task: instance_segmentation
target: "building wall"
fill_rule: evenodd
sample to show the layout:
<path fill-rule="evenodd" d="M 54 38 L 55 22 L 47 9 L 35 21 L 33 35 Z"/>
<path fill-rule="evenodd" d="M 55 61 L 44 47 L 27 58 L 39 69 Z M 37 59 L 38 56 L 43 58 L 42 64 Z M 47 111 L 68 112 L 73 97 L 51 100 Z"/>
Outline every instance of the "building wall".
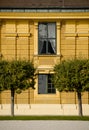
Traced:
<path fill-rule="evenodd" d="M 61 40 L 61 52 L 63 56 L 63 59 L 70 58 L 71 55 L 71 58 L 76 57 L 78 57 L 89 58 L 89 38 L 88 40 L 89 34 L 89 22 L 88 18 L 87 20 L 83 20 L 79 19 L 81 20 L 67 20 L 63 23 L 62 28 L 61 34 L 62 32 L 61 38 L 62 42 Z"/>
<path fill-rule="evenodd" d="M 29 20 L 4 20 L 3 22 L 2 20 L 1 31 L 1 52 L 3 56 L 3 58 L 8 59 L 24 59 L 22 58 L 28 59 L 32 59 L 33 55 L 34 42 L 33 37 L 29 37 L 31 36 L 29 35 L 35 33 L 33 32 L 34 28 L 33 25 L 35 24 L 32 22 L 27 21 Z"/>
<path fill-rule="evenodd" d="M 10 60 L 15 59 L 19 60 L 20 59 L 24 59 L 33 60 L 38 73 L 42 73 L 46 74 L 53 73 L 53 67 L 57 62 L 61 62 L 63 60 L 75 57 L 78 57 L 89 58 L 89 13 L 73 13 L 63 13 L 65 14 L 59 13 L 42 13 L 25 13 L 0 13 L 0 20 L 1 18 L 0 25 L 0 52 L 3 59 L 7 59 Z M 77 100 L 76 93 L 68 93 L 64 92 L 60 93 L 57 90 L 56 94 L 43 94 L 39 95 L 38 92 L 38 79 L 36 79 L 36 81 L 35 90 L 30 89 L 23 92 L 23 93 L 15 95 L 15 104 L 67 104 L 77 104 Z M 57 42 L 57 55 L 48 55 L 41 56 L 43 55 L 38 55 L 38 23 L 41 22 L 45 22 L 56 22 Z M 0 93 L 0 104 L 10 104 L 10 91 L 6 91 L 2 93 Z M 89 104 L 89 93 L 85 92 L 82 97 L 83 99 L 83 104 Z"/>

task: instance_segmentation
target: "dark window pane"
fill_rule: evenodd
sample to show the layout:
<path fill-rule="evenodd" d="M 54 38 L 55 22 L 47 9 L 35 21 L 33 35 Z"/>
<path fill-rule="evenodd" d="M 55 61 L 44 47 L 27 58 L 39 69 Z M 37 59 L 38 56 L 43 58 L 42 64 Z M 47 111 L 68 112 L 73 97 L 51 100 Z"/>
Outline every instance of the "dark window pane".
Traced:
<path fill-rule="evenodd" d="M 48 74 L 48 83 L 51 83 L 52 81 L 52 75 Z"/>
<path fill-rule="evenodd" d="M 48 43 L 48 53 L 53 54 L 55 53 L 55 40 L 49 40 Z"/>
<path fill-rule="evenodd" d="M 51 43 L 52 51 L 51 53 L 56 53 L 56 49 L 55 40 L 54 39 L 50 39 L 49 42 Z"/>
<path fill-rule="evenodd" d="M 49 94 L 56 93 L 56 91 L 53 84 L 51 80 L 52 75 L 47 74 L 49 75 L 45 74 L 39 74 L 38 77 L 38 94 L 44 94 L 51 93 Z"/>
<path fill-rule="evenodd" d="M 56 91 L 54 87 L 54 84 L 52 82 L 52 76 L 54 76 L 49 74 L 48 77 L 48 93 L 56 93 Z"/>
<path fill-rule="evenodd" d="M 46 92 L 46 75 L 39 75 L 38 78 L 38 93 L 41 94 L 45 94 Z"/>
<path fill-rule="evenodd" d="M 46 52 L 46 47 L 47 41 L 42 39 L 42 41 L 40 38 L 39 43 L 39 54 L 45 54 Z"/>
<path fill-rule="evenodd" d="M 52 83 L 48 84 L 48 89 L 51 89 L 52 85 L 50 84 Z"/>
<path fill-rule="evenodd" d="M 44 40 L 42 45 L 41 54 L 45 54 L 46 52 L 46 47 L 47 41 Z"/>
<path fill-rule="evenodd" d="M 48 93 L 51 93 L 51 89 L 48 89 Z"/>
<path fill-rule="evenodd" d="M 52 89 L 52 93 L 56 93 L 56 90 L 54 89 Z"/>

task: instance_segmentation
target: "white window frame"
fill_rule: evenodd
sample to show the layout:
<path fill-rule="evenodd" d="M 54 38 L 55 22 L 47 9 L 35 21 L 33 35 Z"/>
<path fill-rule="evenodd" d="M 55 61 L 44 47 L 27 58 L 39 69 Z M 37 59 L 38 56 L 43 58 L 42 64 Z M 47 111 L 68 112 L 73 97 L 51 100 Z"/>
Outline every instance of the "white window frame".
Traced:
<path fill-rule="evenodd" d="M 56 40 L 56 55 L 60 55 L 59 56 L 61 55 L 60 52 L 61 37 L 60 23 L 60 21 L 58 21 L 56 22 L 55 20 L 56 24 L 57 28 L 56 26 L 57 31 L 56 29 L 57 34 L 55 35 L 57 35 Z M 36 55 L 37 57 L 38 53 L 38 22 L 34 22 L 34 55 Z"/>

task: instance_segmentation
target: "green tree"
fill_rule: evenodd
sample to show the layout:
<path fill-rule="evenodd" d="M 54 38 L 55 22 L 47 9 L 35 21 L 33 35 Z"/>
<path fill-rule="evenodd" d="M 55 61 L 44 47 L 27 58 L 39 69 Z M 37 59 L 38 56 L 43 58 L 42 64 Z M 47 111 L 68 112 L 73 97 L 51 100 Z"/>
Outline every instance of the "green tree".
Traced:
<path fill-rule="evenodd" d="M 59 63 L 54 66 L 54 73 L 55 75 L 53 79 L 55 87 L 61 92 L 64 91 L 68 92 L 69 91 L 76 91 L 78 99 L 79 115 L 81 116 L 83 115 L 82 108 L 82 97 L 81 99 L 82 94 L 81 93 L 85 91 L 89 91 L 89 60 L 85 59 L 73 59 L 71 60 L 64 61 L 60 63 Z"/>
<path fill-rule="evenodd" d="M 8 64 L 8 62 L 3 60 L 4 61 L 0 60 L 0 91 L 1 93 L 4 89 L 5 91 L 5 88 L 6 84 L 7 84 L 5 80 L 6 80 L 5 76 L 6 78 L 6 72 Z"/>
<path fill-rule="evenodd" d="M 35 73 L 36 69 L 35 69 L 33 64 L 32 62 L 23 60 L 24 61 L 19 60 L 17 61 L 13 60 L 15 61 L 7 61 L 9 62 L 4 61 L 0 61 L 1 64 L 5 64 L 6 65 L 2 66 L 3 70 L 3 73 L 1 68 L 0 66 L 0 71 L 2 72 L 0 76 L 1 83 L 0 84 L 0 89 L 3 90 L 11 90 L 11 115 L 14 116 L 14 97 L 15 93 L 20 93 L 24 90 L 29 89 L 27 88 L 32 87 L 34 90 L 35 80 Z"/>

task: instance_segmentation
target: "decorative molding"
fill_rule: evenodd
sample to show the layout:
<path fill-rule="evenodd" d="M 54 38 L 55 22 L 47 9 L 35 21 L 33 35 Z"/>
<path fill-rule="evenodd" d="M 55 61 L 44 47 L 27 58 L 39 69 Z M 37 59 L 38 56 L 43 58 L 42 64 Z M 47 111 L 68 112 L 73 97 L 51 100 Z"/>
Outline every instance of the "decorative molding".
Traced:
<path fill-rule="evenodd" d="M 38 22 L 35 22 L 34 24 L 34 28 L 38 30 Z"/>
<path fill-rule="evenodd" d="M 38 13 L 40 12 L 36 13 L 31 13 L 23 12 L 25 13 L 19 12 L 21 13 L 17 12 L 0 12 L 0 19 L 34 19 L 35 20 L 40 19 L 38 20 L 43 19 L 44 20 L 45 19 L 49 20 L 47 19 L 54 19 L 52 20 L 57 19 L 55 20 L 64 19 L 89 19 L 89 12 L 77 12 L 79 13 L 71 12 L 66 12 L 62 13 L 64 12 L 54 13 L 48 13 L 50 12 L 46 13 Z"/>
<path fill-rule="evenodd" d="M 57 29 L 60 30 L 61 29 L 61 25 L 60 21 L 58 22 L 57 23 Z"/>
<path fill-rule="evenodd" d="M 81 37 L 88 37 L 89 35 L 89 33 L 78 33 L 78 36 Z"/>
<path fill-rule="evenodd" d="M 18 33 L 18 37 L 30 37 L 31 35 L 31 33 Z"/>
<path fill-rule="evenodd" d="M 68 37 L 78 37 L 76 36 L 81 37 L 89 37 L 89 33 L 65 33 L 65 36 Z"/>
<path fill-rule="evenodd" d="M 8 37 L 31 37 L 33 35 L 30 33 L 6 33 L 5 36 Z"/>
<path fill-rule="evenodd" d="M 53 66 L 51 65 L 41 65 L 37 68 L 39 74 L 40 73 L 47 73 L 45 74 L 52 72 L 53 72 Z"/>
<path fill-rule="evenodd" d="M 5 36 L 8 37 L 16 37 L 17 35 L 17 33 L 6 33 Z"/>
<path fill-rule="evenodd" d="M 68 37 L 76 37 L 78 35 L 75 33 L 65 33 L 65 36 Z"/>

